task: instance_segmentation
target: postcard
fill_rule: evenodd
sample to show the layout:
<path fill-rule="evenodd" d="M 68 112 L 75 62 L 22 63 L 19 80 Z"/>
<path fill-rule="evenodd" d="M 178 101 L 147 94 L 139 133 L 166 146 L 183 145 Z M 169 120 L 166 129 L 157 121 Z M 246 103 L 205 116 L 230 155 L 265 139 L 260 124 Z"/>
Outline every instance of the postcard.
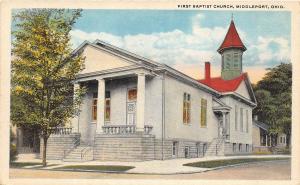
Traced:
<path fill-rule="evenodd" d="M 300 184 L 299 120 L 299 62 L 300 2 L 206 1 L 154 1 L 150 2 L 122 1 L 68 1 L 63 3 L 59 1 L 2 1 L 1 6 L 1 57 L 0 68 L 1 112 L 1 137 L 3 156 L 1 160 L 1 184 L 130 184 L 134 183 L 149 184 L 157 183 L 214 184 L 251 184 L 259 182 L 266 184 Z"/>

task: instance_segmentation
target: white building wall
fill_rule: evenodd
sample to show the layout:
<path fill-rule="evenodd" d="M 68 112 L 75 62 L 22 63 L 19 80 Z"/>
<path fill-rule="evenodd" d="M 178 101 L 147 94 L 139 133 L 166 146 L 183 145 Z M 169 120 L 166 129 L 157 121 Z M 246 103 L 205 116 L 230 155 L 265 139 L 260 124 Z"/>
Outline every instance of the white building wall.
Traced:
<path fill-rule="evenodd" d="M 165 131 L 167 139 L 179 138 L 180 139 L 187 139 L 191 140 L 209 142 L 218 135 L 218 122 L 217 118 L 214 114 L 212 108 L 212 95 L 187 84 L 183 82 L 177 80 L 171 77 L 167 76 L 166 79 L 165 95 L 166 99 L 165 120 L 166 118 L 166 129 Z M 185 92 L 191 94 L 191 123 L 187 125 L 183 124 L 183 96 Z M 201 98 L 205 98 L 207 101 L 207 127 L 202 129 L 200 125 L 201 109 Z"/>
<path fill-rule="evenodd" d="M 145 125 L 149 125 L 153 126 L 153 130 L 152 130 L 151 134 L 155 135 L 156 138 L 161 138 L 162 134 L 162 83 L 162 79 L 159 75 L 155 77 L 151 78 L 146 78 L 146 96 L 145 105 Z"/>
<path fill-rule="evenodd" d="M 238 88 L 237 87 L 236 93 L 240 94 L 241 95 L 245 98 L 249 100 L 251 100 L 247 87 L 245 83 L 245 81 L 242 81 Z"/>
<path fill-rule="evenodd" d="M 252 108 L 248 105 L 228 96 L 221 98 L 221 100 L 226 104 L 231 107 L 230 114 L 230 141 L 231 143 L 235 143 L 252 144 Z M 240 112 L 240 108 L 243 108 L 243 131 L 241 131 Z M 237 113 L 237 128 L 236 130 L 235 123 L 235 109 L 236 105 L 238 110 Z M 248 133 L 246 130 L 246 110 L 248 110 Z"/>

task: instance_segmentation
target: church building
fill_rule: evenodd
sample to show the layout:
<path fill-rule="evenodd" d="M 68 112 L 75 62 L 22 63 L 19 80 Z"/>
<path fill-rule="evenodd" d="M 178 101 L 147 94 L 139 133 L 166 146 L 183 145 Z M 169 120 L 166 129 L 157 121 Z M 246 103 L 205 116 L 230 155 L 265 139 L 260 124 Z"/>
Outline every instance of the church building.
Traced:
<path fill-rule="evenodd" d="M 211 77 L 211 66 L 209 62 L 205 62 L 205 78 L 200 80 L 195 79 L 165 64 L 159 63 L 98 40 L 91 42 L 85 41 L 75 50 L 73 54 L 82 53 L 85 58 L 85 69 L 78 74 L 74 84 L 74 88 L 86 87 L 87 91 L 83 99 L 79 114 L 66 126 L 58 129 L 48 139 L 47 159 L 62 159 L 66 161 L 84 161 L 89 160 L 112 161 L 130 161 L 161 160 L 177 158 L 191 158 L 216 155 L 237 155 L 248 154 L 252 152 L 252 111 L 256 104 L 256 100 L 247 74 L 243 70 L 243 54 L 246 50 L 232 20 L 227 33 L 217 52 L 221 55 L 221 77 Z"/>

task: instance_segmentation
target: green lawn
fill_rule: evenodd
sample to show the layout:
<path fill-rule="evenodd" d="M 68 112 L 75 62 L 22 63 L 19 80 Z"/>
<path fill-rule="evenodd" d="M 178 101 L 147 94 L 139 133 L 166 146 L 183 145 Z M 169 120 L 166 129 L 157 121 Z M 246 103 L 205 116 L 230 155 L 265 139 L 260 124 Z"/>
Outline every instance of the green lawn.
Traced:
<path fill-rule="evenodd" d="M 28 166 L 37 165 L 42 165 L 42 163 L 36 162 L 11 162 L 10 165 L 10 167 L 16 168 L 20 168 Z"/>
<path fill-rule="evenodd" d="M 106 171 L 123 172 L 135 168 L 132 166 L 126 166 L 108 165 L 67 165 L 69 166 L 65 166 L 56 168 L 55 169 L 79 170 L 89 170 L 102 171 Z"/>
<path fill-rule="evenodd" d="M 184 164 L 184 166 L 198 167 L 203 168 L 214 168 L 224 166 L 239 164 L 246 163 L 256 162 L 267 161 L 282 160 L 286 160 L 291 158 L 242 158 L 240 159 L 233 159 L 219 160 L 205 161 L 190 163 Z"/>

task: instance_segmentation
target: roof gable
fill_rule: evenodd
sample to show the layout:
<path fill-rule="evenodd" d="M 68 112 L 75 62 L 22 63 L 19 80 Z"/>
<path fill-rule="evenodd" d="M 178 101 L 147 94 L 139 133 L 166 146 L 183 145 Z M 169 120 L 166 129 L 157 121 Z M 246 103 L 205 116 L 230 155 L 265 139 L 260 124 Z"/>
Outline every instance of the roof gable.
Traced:
<path fill-rule="evenodd" d="M 229 93 L 235 93 L 242 96 L 242 97 L 247 99 L 251 101 L 256 104 L 256 99 L 250 82 L 248 77 L 247 73 L 242 73 L 241 75 L 233 79 L 229 80 L 225 80 L 220 77 L 204 79 L 202 80 L 198 80 L 198 82 L 206 85 L 219 92 L 224 94 Z"/>
<path fill-rule="evenodd" d="M 129 61 L 110 53 L 93 46 L 94 45 L 89 45 L 85 46 L 82 52 L 82 53 L 85 58 L 84 69 L 78 74 L 90 73 L 92 72 L 105 70 L 130 66 L 131 65 L 137 65 L 134 63 Z"/>
<path fill-rule="evenodd" d="M 238 87 L 235 92 L 250 100 L 251 98 L 249 94 L 249 92 L 246 84 L 244 80 L 243 80 Z"/>

